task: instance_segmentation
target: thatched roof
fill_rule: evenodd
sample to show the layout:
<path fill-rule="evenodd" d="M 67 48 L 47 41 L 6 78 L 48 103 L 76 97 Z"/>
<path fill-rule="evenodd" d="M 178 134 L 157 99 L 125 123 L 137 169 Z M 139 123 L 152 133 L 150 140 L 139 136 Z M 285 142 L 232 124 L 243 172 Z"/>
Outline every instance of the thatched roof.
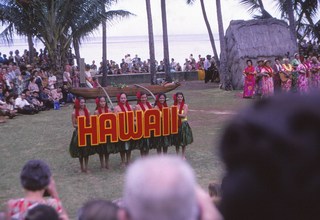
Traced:
<path fill-rule="evenodd" d="M 242 72 L 246 64 L 245 63 L 246 59 L 252 59 L 255 66 L 257 59 L 268 59 L 273 60 L 277 57 L 285 57 L 288 51 L 291 57 L 297 50 L 296 43 L 292 40 L 288 25 L 284 21 L 272 18 L 273 19 L 265 19 L 244 21 L 244 20 L 231 21 L 230 25 L 227 30 L 225 38 L 227 51 L 227 67 L 232 84 L 234 88 L 238 89 L 242 88 L 243 84 Z"/>
<path fill-rule="evenodd" d="M 238 52 L 237 56 L 240 58 L 245 57 L 265 57 L 284 56 L 285 52 L 289 52 L 291 56 L 295 53 L 297 49 L 294 42 L 291 37 L 289 29 L 288 24 L 284 21 L 272 18 L 273 19 L 267 19 L 251 20 L 247 21 L 241 20 L 231 21 L 229 28 L 227 30 L 226 37 L 227 35 L 227 41 L 232 39 L 228 39 L 228 38 L 232 38 L 236 47 Z"/>

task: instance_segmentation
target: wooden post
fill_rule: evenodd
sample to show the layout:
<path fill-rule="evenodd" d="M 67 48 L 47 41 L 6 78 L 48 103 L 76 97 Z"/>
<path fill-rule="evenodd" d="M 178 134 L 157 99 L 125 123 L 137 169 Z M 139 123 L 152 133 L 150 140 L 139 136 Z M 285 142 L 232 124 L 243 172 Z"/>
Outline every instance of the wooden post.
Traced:
<path fill-rule="evenodd" d="M 80 79 L 80 87 L 86 87 L 86 83 L 85 70 L 85 65 L 84 58 L 80 58 L 80 77 L 79 75 Z"/>

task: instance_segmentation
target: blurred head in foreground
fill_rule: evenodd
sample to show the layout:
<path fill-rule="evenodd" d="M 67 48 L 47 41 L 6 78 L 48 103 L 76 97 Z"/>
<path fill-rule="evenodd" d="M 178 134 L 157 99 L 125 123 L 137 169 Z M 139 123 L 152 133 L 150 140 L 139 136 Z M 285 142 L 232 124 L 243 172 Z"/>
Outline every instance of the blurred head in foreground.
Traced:
<path fill-rule="evenodd" d="M 227 127 L 223 135 L 220 148 L 223 160 L 226 166 L 226 174 L 223 186 L 223 194 L 220 208 L 225 220 L 237 219 L 255 220 L 276 219 L 320 219 L 320 213 L 320 135 L 320 95 L 303 96 L 285 95 L 259 101 L 236 116 Z"/>
<path fill-rule="evenodd" d="M 87 202 L 86 202 L 80 210 L 79 208 L 78 215 L 78 220 L 118 220 L 118 209 L 117 205 L 109 201 L 105 200 L 92 200 Z"/>
<path fill-rule="evenodd" d="M 188 164 L 177 157 L 169 156 L 156 156 L 142 159 L 139 160 L 130 166 L 126 175 L 124 194 L 124 204 L 127 210 L 128 214 L 130 220 L 196 220 L 201 219 L 202 211 L 206 211 L 207 207 L 203 207 L 202 201 L 200 201 L 196 187 L 196 182 L 193 170 Z M 210 198 L 204 192 L 206 201 L 205 205 L 214 213 L 209 213 L 212 215 L 212 219 L 220 219 L 216 217 L 219 216 L 210 201 Z"/>

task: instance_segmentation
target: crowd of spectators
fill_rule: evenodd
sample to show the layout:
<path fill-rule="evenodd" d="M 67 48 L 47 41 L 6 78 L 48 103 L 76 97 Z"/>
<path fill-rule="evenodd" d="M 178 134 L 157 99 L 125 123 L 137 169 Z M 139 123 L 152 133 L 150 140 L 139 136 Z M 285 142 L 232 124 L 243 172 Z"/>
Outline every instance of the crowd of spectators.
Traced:
<path fill-rule="evenodd" d="M 17 49 L 14 57 L 11 51 L 8 58 L 4 55 L 0 57 L 0 123 L 5 122 L 5 117 L 13 118 L 18 114 L 36 114 L 42 111 L 56 108 L 68 102 L 72 102 L 72 96 L 68 91 L 68 86 L 65 82 L 63 86 L 58 86 L 57 77 L 50 70 L 47 65 L 47 56 L 41 49 L 40 56 L 38 52 L 30 65 L 29 62 L 28 51 L 25 51 L 24 55 L 20 56 Z M 70 67 L 66 67 L 67 70 Z"/>
<path fill-rule="evenodd" d="M 149 73 L 150 65 L 150 59 L 142 61 L 142 59 L 137 55 L 132 59 L 130 54 L 126 54 L 119 64 L 112 60 L 107 60 L 107 74 L 111 75 L 114 74 L 142 73 Z M 194 71 L 204 69 L 204 64 L 205 58 L 198 54 L 198 58 L 194 58 L 192 53 L 188 58 L 187 57 L 182 65 L 178 62 L 177 63 L 173 57 L 169 64 L 170 73 L 171 72 L 185 71 L 183 72 Z M 91 70 L 97 74 L 102 74 L 102 61 L 99 67 L 96 66 L 95 61 L 92 61 L 92 63 L 90 66 Z M 156 61 L 156 72 L 165 72 L 165 64 L 163 60 L 158 61 L 160 62 Z M 210 61 L 213 63 L 212 67 L 216 65 L 213 59 Z"/>
<path fill-rule="evenodd" d="M 72 95 L 68 90 L 69 87 L 80 87 L 80 71 L 78 66 L 74 65 L 74 58 L 67 59 L 69 63 L 64 67 L 63 78 L 63 84 L 59 83 L 56 75 L 50 69 L 48 64 L 49 60 L 46 49 L 38 51 L 34 50 L 34 58 L 30 59 L 30 54 L 28 50 L 24 50 L 23 55 L 21 55 L 19 50 L 9 52 L 9 56 L 0 52 L 0 123 L 5 122 L 5 117 L 13 118 L 18 114 L 35 114 L 42 111 L 54 108 L 54 103 L 58 103 L 61 105 L 68 102 L 72 102 Z M 136 55 L 132 59 L 130 54 L 126 54 L 119 66 L 115 61 L 107 60 L 107 74 L 140 73 L 148 73 L 150 66 L 150 59 L 144 61 Z M 205 58 L 198 55 L 197 61 L 191 53 L 182 66 L 172 58 L 170 64 L 170 72 L 181 71 L 192 71 L 204 69 Z M 86 82 L 88 87 L 98 87 L 98 83 L 96 75 L 102 74 L 102 61 L 99 68 L 94 61 L 90 64 L 87 64 L 85 68 Z M 164 61 L 156 62 L 157 72 L 165 72 Z M 214 59 L 210 59 L 211 66 L 215 67 Z M 70 50 L 68 58 L 73 56 Z"/>

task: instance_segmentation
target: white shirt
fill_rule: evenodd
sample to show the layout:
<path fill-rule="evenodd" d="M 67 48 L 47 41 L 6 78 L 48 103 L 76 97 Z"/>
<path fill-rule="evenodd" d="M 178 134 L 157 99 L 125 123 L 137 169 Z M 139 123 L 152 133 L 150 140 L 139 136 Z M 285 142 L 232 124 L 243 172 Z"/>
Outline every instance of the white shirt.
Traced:
<path fill-rule="evenodd" d="M 56 77 L 57 76 L 51 75 L 53 76 L 49 76 L 48 81 L 49 87 L 50 89 L 54 89 L 54 85 L 55 85 L 57 80 Z"/>
<path fill-rule="evenodd" d="M 24 108 L 22 107 L 26 106 L 30 105 L 26 99 L 22 100 L 21 97 L 18 97 L 15 101 L 15 105 L 20 108 Z"/>
<path fill-rule="evenodd" d="M 204 69 L 207 70 L 208 70 L 209 67 L 210 69 L 211 64 L 209 60 L 207 58 L 204 62 Z"/>
<path fill-rule="evenodd" d="M 70 77 L 70 73 L 68 72 L 64 72 L 63 75 L 63 82 L 69 82 Z"/>

